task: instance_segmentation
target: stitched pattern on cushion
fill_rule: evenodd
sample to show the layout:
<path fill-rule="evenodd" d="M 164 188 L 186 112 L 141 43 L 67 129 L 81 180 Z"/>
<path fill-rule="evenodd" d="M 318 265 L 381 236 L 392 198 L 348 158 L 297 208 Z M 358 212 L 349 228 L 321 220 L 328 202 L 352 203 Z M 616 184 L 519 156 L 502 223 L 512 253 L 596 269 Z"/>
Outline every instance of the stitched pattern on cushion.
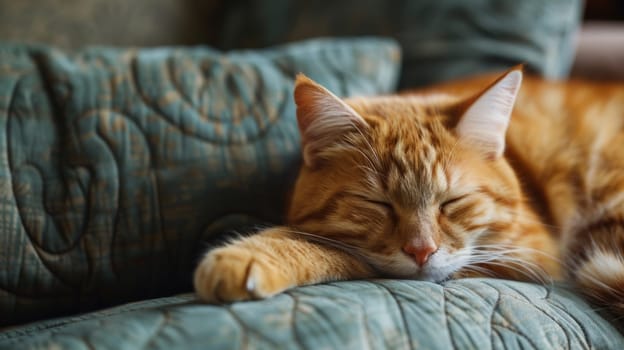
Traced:
<path fill-rule="evenodd" d="M 250 230 L 254 225 L 280 221 L 288 185 L 299 168 L 299 137 L 291 93 L 295 73 L 304 72 L 343 96 L 392 92 L 398 76 L 399 50 L 392 40 L 372 39 L 318 40 L 264 50 L 223 53 L 206 47 L 141 49 L 92 48 L 70 53 L 39 46 L 0 46 L 0 223 L 0 326 L 65 313 L 73 313 L 126 301 L 166 295 L 190 289 L 191 273 L 201 251 L 225 232 Z"/>

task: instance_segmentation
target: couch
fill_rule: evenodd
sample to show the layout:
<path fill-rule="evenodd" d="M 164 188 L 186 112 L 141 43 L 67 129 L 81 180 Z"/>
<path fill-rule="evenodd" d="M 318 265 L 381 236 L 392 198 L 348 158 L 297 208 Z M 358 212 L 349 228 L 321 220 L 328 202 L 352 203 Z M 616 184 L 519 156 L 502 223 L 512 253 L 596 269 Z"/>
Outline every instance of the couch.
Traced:
<path fill-rule="evenodd" d="M 294 75 L 302 71 L 341 96 L 381 94 L 525 61 L 533 72 L 554 78 L 566 77 L 571 67 L 581 3 L 577 1 L 452 1 L 391 4 L 370 0 L 366 7 L 345 1 L 324 14 L 327 5 L 305 5 L 301 2 L 249 0 L 209 6 L 212 18 L 219 18 L 219 31 L 210 34 L 211 46 L 165 46 L 150 41 L 141 47 L 103 47 L 73 48 L 61 42 L 41 44 L 7 34 L 11 41 L 0 45 L 0 265 L 0 349 L 90 349 L 371 348 L 467 349 L 504 348 L 623 348 L 624 341 L 617 324 L 586 303 L 564 284 L 539 285 L 494 279 L 464 279 L 440 283 L 384 279 L 338 282 L 296 288 L 267 300 L 218 305 L 202 304 L 191 292 L 191 274 L 201 254 L 234 234 L 249 234 L 259 227 L 280 223 L 289 187 L 300 163 L 298 134 L 291 95 Z M 17 16 L 23 8 L 12 7 Z"/>

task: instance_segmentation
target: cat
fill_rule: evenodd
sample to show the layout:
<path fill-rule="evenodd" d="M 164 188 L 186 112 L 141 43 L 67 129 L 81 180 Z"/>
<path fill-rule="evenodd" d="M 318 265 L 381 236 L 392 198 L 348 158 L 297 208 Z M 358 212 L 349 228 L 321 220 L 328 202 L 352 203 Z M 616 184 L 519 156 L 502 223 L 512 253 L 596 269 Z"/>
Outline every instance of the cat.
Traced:
<path fill-rule="evenodd" d="M 198 298 L 207 302 L 227 302 L 270 297 L 292 287 L 329 281 L 382 277 L 442 281 L 453 278 L 490 277 L 536 282 L 567 280 L 592 301 L 624 317 L 624 85 L 583 82 L 551 82 L 525 75 L 520 65 L 500 75 L 471 78 L 393 96 L 341 99 L 303 74 L 297 76 L 294 92 L 298 125 L 302 138 L 302 165 L 291 195 L 285 226 L 272 227 L 207 252 L 196 269 L 194 283 Z"/>

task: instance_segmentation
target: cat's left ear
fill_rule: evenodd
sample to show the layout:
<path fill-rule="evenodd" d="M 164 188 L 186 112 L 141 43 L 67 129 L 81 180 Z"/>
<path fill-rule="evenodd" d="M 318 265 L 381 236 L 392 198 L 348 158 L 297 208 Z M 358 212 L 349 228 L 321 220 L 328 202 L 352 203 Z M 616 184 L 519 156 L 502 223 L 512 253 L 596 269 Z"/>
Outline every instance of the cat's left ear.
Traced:
<path fill-rule="evenodd" d="M 360 132 L 366 128 L 367 124 L 361 116 L 347 104 L 324 87 L 300 73 L 295 82 L 294 96 L 297 109 L 297 119 L 302 138 L 302 149 L 304 163 L 310 167 L 314 167 L 323 158 L 323 154 L 328 147 L 339 143 L 352 132 Z"/>
<path fill-rule="evenodd" d="M 460 139 L 466 140 L 475 146 L 489 159 L 496 159 L 503 154 L 505 147 L 505 136 L 509 123 L 514 104 L 522 82 L 522 67 L 518 66 L 507 72 L 473 99 L 463 113 L 455 127 L 456 132 Z"/>

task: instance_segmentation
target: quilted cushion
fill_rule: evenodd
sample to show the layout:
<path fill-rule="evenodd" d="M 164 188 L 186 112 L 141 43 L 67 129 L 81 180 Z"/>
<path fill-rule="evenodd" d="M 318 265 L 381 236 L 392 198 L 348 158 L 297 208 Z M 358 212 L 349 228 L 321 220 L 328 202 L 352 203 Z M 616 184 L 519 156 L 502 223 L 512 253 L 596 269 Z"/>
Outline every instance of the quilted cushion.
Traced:
<path fill-rule="evenodd" d="M 344 282 L 298 288 L 268 300 L 220 306 L 201 305 L 190 295 L 140 302 L 86 315 L 37 323 L 0 334 L 0 349 L 93 349 L 247 349 L 433 349 L 624 349 L 624 339 L 614 328 L 577 297 L 563 289 L 509 281 L 485 279 L 467 279 L 447 282 L 441 285 L 426 282 L 387 280 Z"/>
<path fill-rule="evenodd" d="M 575 35 L 578 29 L 583 5 L 583 0 L 427 0 L 411 1 L 363 0 L 325 0 L 309 1 L 287 0 L 247 0 L 243 1 L 230 1 L 221 37 L 221 45 L 225 47 L 257 47 L 317 36 L 362 35 L 383 35 L 395 37 L 402 46 L 404 59 L 401 87 L 406 88 L 490 70 L 503 70 L 520 63 L 526 63 L 529 68 L 548 77 L 565 77 L 569 71 L 574 57 Z"/>
<path fill-rule="evenodd" d="M 372 38 L 351 40 L 320 40 L 260 51 L 220 52 L 206 47 L 188 48 L 130 49 L 94 48 L 76 52 L 62 52 L 44 46 L 0 46 L 0 326 L 142 298 L 162 296 L 190 289 L 191 274 L 204 241 L 228 231 L 240 231 L 252 224 L 280 221 L 285 192 L 299 165 L 299 138 L 291 94 L 294 75 L 302 71 L 342 95 L 386 93 L 394 90 L 399 67 L 399 50 L 394 41 Z"/>

